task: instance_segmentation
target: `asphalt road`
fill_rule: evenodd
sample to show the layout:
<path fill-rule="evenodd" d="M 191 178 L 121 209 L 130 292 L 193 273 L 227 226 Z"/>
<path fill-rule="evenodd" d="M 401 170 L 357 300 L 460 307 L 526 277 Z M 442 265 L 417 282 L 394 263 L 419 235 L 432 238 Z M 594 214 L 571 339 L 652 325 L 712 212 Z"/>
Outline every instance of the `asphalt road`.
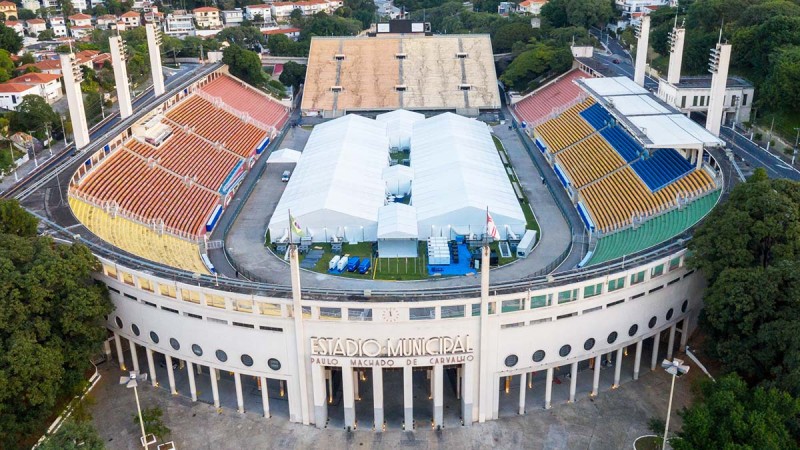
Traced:
<path fill-rule="evenodd" d="M 776 156 L 763 149 L 741 135 L 733 132 L 732 128 L 722 127 L 720 136 L 726 143 L 728 148 L 732 150 L 736 156 L 743 159 L 752 167 L 763 167 L 771 178 L 787 178 L 796 181 L 800 181 L 800 171 L 791 166 Z"/>

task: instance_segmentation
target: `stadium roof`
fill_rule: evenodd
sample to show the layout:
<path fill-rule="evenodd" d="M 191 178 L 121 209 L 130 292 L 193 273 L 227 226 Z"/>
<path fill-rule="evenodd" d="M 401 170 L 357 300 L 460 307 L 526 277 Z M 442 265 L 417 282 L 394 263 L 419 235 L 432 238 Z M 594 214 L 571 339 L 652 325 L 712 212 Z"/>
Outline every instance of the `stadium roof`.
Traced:
<path fill-rule="evenodd" d="M 412 206 L 401 203 L 390 203 L 379 209 L 378 216 L 378 228 L 377 235 L 378 239 L 416 239 L 418 235 L 416 208 Z"/>
<path fill-rule="evenodd" d="M 426 119 L 424 115 L 406 110 L 399 109 L 390 112 L 377 115 L 376 120 L 380 122 L 386 123 L 390 144 L 392 148 L 408 148 L 414 122 Z"/>
<path fill-rule="evenodd" d="M 647 148 L 691 148 L 721 146 L 723 142 L 704 128 L 659 99 L 627 77 L 613 77 L 609 78 L 589 78 L 575 81 L 594 97 Z"/>

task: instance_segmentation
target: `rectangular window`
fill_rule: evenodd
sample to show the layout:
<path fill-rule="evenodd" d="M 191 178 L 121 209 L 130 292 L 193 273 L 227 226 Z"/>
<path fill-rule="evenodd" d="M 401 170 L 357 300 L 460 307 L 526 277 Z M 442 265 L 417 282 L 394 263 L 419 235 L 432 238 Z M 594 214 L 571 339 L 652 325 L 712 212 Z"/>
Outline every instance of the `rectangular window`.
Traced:
<path fill-rule="evenodd" d="M 134 283 L 133 275 L 129 273 L 123 272 L 121 272 L 122 277 L 122 281 L 126 284 L 132 286 L 136 285 Z"/>
<path fill-rule="evenodd" d="M 133 300 L 136 301 L 137 299 L 136 297 L 127 293 L 124 294 L 125 297 Z"/>
<path fill-rule="evenodd" d="M 651 278 L 657 277 L 663 274 L 664 272 L 664 266 L 665 265 L 661 264 L 652 268 L 651 269 Z"/>
<path fill-rule="evenodd" d="M 645 271 L 641 271 L 639 272 L 631 275 L 630 280 L 630 284 L 633 285 L 640 283 L 644 281 Z"/>
<path fill-rule="evenodd" d="M 476 316 L 480 316 L 481 312 L 481 304 L 479 303 L 474 303 L 476 304 L 472 304 L 472 312 L 471 314 L 474 318 Z"/>
<path fill-rule="evenodd" d="M 524 299 L 517 299 L 515 300 L 507 300 L 502 302 L 501 307 L 501 312 L 503 313 L 519 311 L 524 309 Z"/>
<path fill-rule="evenodd" d="M 159 286 L 160 295 L 172 298 L 176 298 L 176 290 L 175 286 L 171 285 L 162 284 L 160 285 Z"/>
<path fill-rule="evenodd" d="M 742 99 L 742 105 L 740 106 L 745 106 L 747 105 L 748 95 L 747 93 L 744 93 Z"/>
<path fill-rule="evenodd" d="M 282 332 L 283 330 L 282 328 L 278 328 L 266 326 L 261 325 L 259 328 L 261 330 L 278 332 Z"/>
<path fill-rule="evenodd" d="M 341 319 L 341 308 L 320 307 L 319 312 L 320 320 L 337 320 Z"/>
<path fill-rule="evenodd" d="M 675 270 L 675 269 L 679 268 L 681 263 L 681 257 L 677 257 L 672 259 L 669 261 L 669 271 Z"/>
<path fill-rule="evenodd" d="M 501 324 L 501 329 L 512 328 L 520 327 L 525 326 L 525 322 L 514 322 L 516 323 L 505 324 Z"/>
<path fill-rule="evenodd" d="M 577 311 L 576 313 L 572 313 L 568 314 L 560 315 L 556 317 L 556 320 L 559 320 L 569 318 L 573 316 L 577 315 Z"/>
<path fill-rule="evenodd" d="M 531 309 L 535 308 L 544 307 L 549 305 L 548 296 L 546 295 L 539 295 L 537 296 L 532 296 L 531 299 L 531 303 L 530 307 Z"/>
<path fill-rule="evenodd" d="M 540 323 L 544 323 L 553 321 L 552 320 L 551 316 L 546 318 L 532 320 L 528 323 L 531 325 L 534 325 Z"/>
<path fill-rule="evenodd" d="M 312 315 L 311 312 L 311 307 L 309 306 L 303 306 L 301 309 L 301 314 L 304 319 L 310 319 Z"/>
<path fill-rule="evenodd" d="M 202 319 L 202 316 L 196 314 L 188 313 L 188 312 L 184 314 L 188 317 L 189 317 L 197 319 Z"/>
<path fill-rule="evenodd" d="M 139 278 L 140 289 L 150 292 L 154 292 L 153 284 L 150 280 L 143 278 Z"/>
<path fill-rule="evenodd" d="M 662 289 L 663 288 L 663 284 L 662 286 L 659 286 L 648 291 L 648 294 L 655 292 Z"/>
<path fill-rule="evenodd" d="M 211 317 L 207 317 L 207 320 L 210 322 L 223 324 L 227 324 L 229 323 L 225 320 L 220 319 Z"/>
<path fill-rule="evenodd" d="M 453 306 L 441 306 L 441 318 L 457 318 L 464 317 L 465 313 L 465 305 L 455 305 Z"/>
<path fill-rule="evenodd" d="M 210 294 L 206 294 L 205 297 L 207 306 L 224 309 L 225 307 L 225 301 L 224 297 L 218 295 Z"/>
<path fill-rule="evenodd" d="M 685 108 L 686 106 L 686 96 L 682 96 L 681 104 L 681 108 Z"/>
<path fill-rule="evenodd" d="M 599 295 L 602 293 L 602 283 L 599 283 L 595 285 L 591 285 L 584 287 L 584 298 L 589 298 L 594 296 Z"/>
<path fill-rule="evenodd" d="M 577 295 L 578 291 L 576 288 L 571 290 L 563 291 L 558 293 L 558 304 L 561 304 L 571 302 L 577 299 Z"/>
<path fill-rule="evenodd" d="M 612 307 L 623 303 L 624 302 L 624 298 L 623 300 L 619 300 L 614 302 L 609 303 L 607 306 L 608 307 Z"/>
<path fill-rule="evenodd" d="M 181 289 L 182 300 L 187 302 L 191 302 L 196 304 L 200 304 L 200 296 L 199 292 L 186 289 Z"/>
<path fill-rule="evenodd" d="M 273 304 L 267 303 L 259 303 L 259 308 L 261 316 L 262 315 L 274 316 L 281 317 L 281 309 L 280 305 Z"/>
<path fill-rule="evenodd" d="M 251 300 L 239 299 L 232 302 L 233 310 L 238 312 L 251 313 L 253 312 L 253 301 Z"/>
<path fill-rule="evenodd" d="M 348 320 L 355 321 L 372 321 L 372 309 L 358 308 L 349 308 L 348 311 Z"/>
<path fill-rule="evenodd" d="M 431 307 L 420 307 L 418 308 L 410 308 L 409 312 L 410 314 L 410 320 L 431 320 L 435 318 L 435 308 Z"/>
<path fill-rule="evenodd" d="M 238 322 L 232 322 L 232 325 L 241 327 L 254 329 L 256 327 L 252 324 L 250 324 Z"/>
<path fill-rule="evenodd" d="M 613 279 L 608 281 L 608 292 L 612 292 L 613 291 L 618 290 L 624 287 L 624 281 L 625 281 L 624 277 L 619 277 L 621 278 Z"/>
<path fill-rule="evenodd" d="M 114 266 L 106 265 L 104 263 L 103 267 L 106 275 L 112 278 L 117 278 L 117 272 L 115 267 Z"/>
<path fill-rule="evenodd" d="M 120 291 L 118 289 L 108 286 L 107 285 L 108 290 L 117 294 L 120 294 Z"/>
<path fill-rule="evenodd" d="M 690 276 L 694 273 L 694 270 L 691 270 L 682 276 L 684 277 L 682 278 L 686 278 Z"/>
<path fill-rule="evenodd" d="M 596 307 L 584 310 L 583 313 L 584 314 L 585 314 L 597 311 L 602 309 L 602 306 L 598 306 Z"/>
<path fill-rule="evenodd" d="M 667 283 L 668 286 L 678 282 L 681 278 L 679 277 L 672 280 Z"/>
<path fill-rule="evenodd" d="M 692 106 L 698 106 L 698 96 L 694 96 L 693 98 L 693 102 Z"/>
<path fill-rule="evenodd" d="M 171 308 L 165 307 L 160 308 L 165 311 L 177 314 L 180 313 L 176 310 Z"/>

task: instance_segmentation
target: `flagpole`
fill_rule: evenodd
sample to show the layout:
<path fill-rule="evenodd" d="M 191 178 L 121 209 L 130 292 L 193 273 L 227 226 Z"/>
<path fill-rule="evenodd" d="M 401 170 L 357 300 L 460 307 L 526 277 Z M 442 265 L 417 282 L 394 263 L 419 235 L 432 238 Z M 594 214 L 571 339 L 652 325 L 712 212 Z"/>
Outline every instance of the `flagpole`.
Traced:
<path fill-rule="evenodd" d="M 294 225 L 292 222 L 292 218 L 291 211 L 292 210 L 288 209 L 288 221 L 289 225 L 288 229 L 289 229 L 289 241 L 290 246 L 293 245 L 293 229 Z"/>

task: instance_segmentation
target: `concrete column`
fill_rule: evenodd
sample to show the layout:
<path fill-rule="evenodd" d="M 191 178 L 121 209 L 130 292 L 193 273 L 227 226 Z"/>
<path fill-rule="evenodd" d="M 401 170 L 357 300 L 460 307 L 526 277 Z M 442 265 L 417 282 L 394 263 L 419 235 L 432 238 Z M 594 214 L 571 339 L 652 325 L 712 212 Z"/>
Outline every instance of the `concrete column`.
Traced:
<path fill-rule="evenodd" d="M 433 396 L 434 426 L 438 428 L 443 424 L 443 371 L 444 367 L 441 364 L 433 365 L 433 386 L 434 384 Z"/>
<path fill-rule="evenodd" d="M 148 347 L 145 347 L 148 364 L 148 367 L 152 385 L 155 387 L 157 384 L 157 380 L 153 354 L 152 350 Z"/>
<path fill-rule="evenodd" d="M 120 35 L 109 38 L 110 47 L 110 51 L 112 59 L 112 66 L 114 74 L 118 100 L 120 109 L 120 117 L 123 119 L 132 115 L 132 108 L 126 64 L 126 60 L 124 52 L 124 44 Z"/>
<path fill-rule="evenodd" d="M 461 390 L 461 397 L 462 419 L 464 426 L 471 426 L 473 419 L 473 405 L 474 381 L 474 366 L 472 362 L 467 362 L 462 365 Z"/>
<path fill-rule="evenodd" d="M 328 416 L 327 403 L 327 395 L 326 384 L 325 367 L 321 365 L 315 364 L 311 366 L 312 378 L 312 387 L 314 403 L 315 424 L 318 428 L 322 428 L 326 425 Z"/>
<path fill-rule="evenodd" d="M 488 245 L 484 245 L 481 250 L 481 304 L 480 309 L 481 313 L 480 318 L 479 363 L 478 390 L 479 388 L 478 403 L 479 410 L 478 415 L 479 422 L 484 422 L 491 413 L 490 405 L 492 405 L 490 389 L 493 381 L 489 375 L 488 361 L 490 352 L 488 346 L 488 312 L 490 272 L 490 249 Z M 497 395 L 496 391 L 493 395 Z"/>
<path fill-rule="evenodd" d="M 145 24 L 148 48 L 150 59 L 151 70 L 153 82 L 154 95 L 157 97 L 164 94 L 165 90 L 160 51 L 160 47 L 161 40 L 158 31 L 153 24 Z"/>
<path fill-rule="evenodd" d="M 599 391 L 599 383 L 601 364 L 601 358 L 602 354 L 595 357 L 594 368 L 593 379 L 592 396 L 597 396 Z"/>
<path fill-rule="evenodd" d="M 300 375 L 295 383 L 297 389 L 292 391 L 297 393 L 296 399 L 290 395 L 290 405 L 296 404 L 298 399 L 300 404 L 299 417 L 295 414 L 295 419 L 306 425 L 310 424 L 310 408 L 312 404 L 308 391 L 308 381 L 312 378 L 309 372 L 309 366 L 306 359 L 306 343 L 302 307 L 299 260 L 297 245 L 291 245 L 289 250 L 290 258 L 290 270 L 292 290 L 292 308 L 295 330 L 294 353 L 295 358 L 291 358 L 291 363 Z"/>
<path fill-rule="evenodd" d="M 168 372 L 168 378 L 170 386 L 170 391 L 173 395 L 177 395 L 176 384 L 175 386 L 174 370 L 172 364 L 172 357 L 169 355 L 165 355 L 167 368 Z"/>
<path fill-rule="evenodd" d="M 677 26 L 677 16 L 676 18 L 676 22 L 670 36 L 670 48 L 669 63 L 667 79 L 668 83 L 673 84 L 678 84 L 680 80 L 685 34 L 685 28 Z"/>
<path fill-rule="evenodd" d="M 414 428 L 413 417 L 413 374 L 411 366 L 404 366 L 403 370 L 404 380 L 403 386 L 404 404 L 404 429 L 411 432 Z"/>
<path fill-rule="evenodd" d="M 711 52 L 711 56 L 709 65 L 712 72 L 712 78 L 706 125 L 706 129 L 716 136 L 719 136 L 720 129 L 723 116 L 724 104 L 732 45 L 719 42 Z"/>
<path fill-rule="evenodd" d="M 355 428 L 354 390 L 354 375 L 352 367 L 342 367 L 343 402 L 344 404 L 344 423 L 345 427 Z"/>
<path fill-rule="evenodd" d="M 623 352 L 624 348 L 619 348 L 616 352 L 616 359 L 614 369 L 615 367 L 614 378 L 614 383 L 612 387 L 614 388 L 618 387 L 620 383 Z"/>
<path fill-rule="evenodd" d="M 115 332 L 114 334 L 114 338 L 117 355 L 118 362 L 119 364 L 120 370 L 125 371 L 126 369 L 123 352 L 122 350 L 121 341 L 119 334 Z"/>
<path fill-rule="evenodd" d="M 683 351 L 686 347 L 688 342 L 689 332 L 689 321 L 690 319 L 688 315 L 683 320 L 681 328 L 680 351 Z"/>
<path fill-rule="evenodd" d="M 210 377 L 212 390 L 212 394 L 215 408 L 220 408 L 220 403 L 218 385 L 217 373 L 217 369 L 210 367 Z"/>
<path fill-rule="evenodd" d="M 634 365 L 633 374 L 633 379 L 638 381 L 640 368 L 641 361 L 641 357 L 643 346 L 643 340 L 640 339 L 636 344 L 636 349 Z"/>
<path fill-rule="evenodd" d="M 268 391 L 268 382 L 266 377 L 260 377 L 262 402 L 263 414 L 265 418 L 269 418 L 270 416 L 269 402 Z M 324 387 L 324 382 L 322 383 L 323 387 Z"/>
<path fill-rule="evenodd" d="M 639 29 L 635 64 L 634 71 L 634 82 L 644 87 L 646 61 L 649 42 L 650 22 L 650 16 L 642 16 Z"/>
<path fill-rule="evenodd" d="M 374 419 L 374 423 L 375 431 L 383 431 L 384 416 L 383 399 L 383 384 L 382 367 L 372 367 L 372 379 Z"/>
<path fill-rule="evenodd" d="M 239 413 L 245 413 L 244 407 L 242 387 L 241 376 L 238 372 L 234 372 L 234 376 L 235 386 L 237 401 L 237 405 Z"/>
<path fill-rule="evenodd" d="M 80 83 L 82 79 L 82 74 L 79 66 L 75 65 L 73 59 L 75 54 L 60 54 L 61 69 L 70 115 L 70 120 L 72 125 L 75 148 L 81 150 L 89 144 L 90 139 L 81 90 Z"/>
<path fill-rule="evenodd" d="M 654 337 L 652 354 L 651 359 L 651 365 L 650 369 L 655 371 L 658 361 L 658 354 L 660 343 L 660 333 L 657 333 Z"/>
<path fill-rule="evenodd" d="M 670 328 L 669 333 L 667 353 L 667 359 L 672 359 L 673 357 L 674 346 L 676 330 L 677 326 L 674 323 Z"/>
<path fill-rule="evenodd" d="M 196 388 L 195 375 L 193 369 L 193 363 L 187 361 L 186 364 L 187 372 L 189 380 L 190 390 L 191 397 L 192 401 L 197 401 L 197 392 Z"/>
<path fill-rule="evenodd" d="M 569 402 L 571 403 L 575 401 L 576 389 L 577 378 L 578 370 L 578 362 L 571 363 L 570 381 L 570 385 Z"/>
<path fill-rule="evenodd" d="M 137 355 L 136 345 L 133 340 L 129 339 L 130 351 L 133 364 L 133 370 L 137 372 L 140 370 L 139 363 Z"/>
<path fill-rule="evenodd" d="M 359 387 L 360 380 L 360 376 L 359 371 L 354 369 L 353 379 L 354 399 L 355 401 L 359 401 L 361 400 Z"/>
<path fill-rule="evenodd" d="M 553 380 L 553 368 L 548 368 L 546 372 L 545 400 L 545 409 L 550 409 L 551 407 L 552 388 Z"/>
<path fill-rule="evenodd" d="M 491 416 L 487 417 L 487 420 L 496 420 L 499 416 L 499 406 L 500 390 L 500 386 L 501 380 L 505 377 L 492 376 L 492 384 L 490 392 L 491 410 Z"/>
<path fill-rule="evenodd" d="M 520 392 L 519 397 L 519 407 L 518 412 L 521 416 L 525 414 L 525 409 L 527 388 L 526 383 L 527 373 L 520 374 L 519 385 Z"/>

